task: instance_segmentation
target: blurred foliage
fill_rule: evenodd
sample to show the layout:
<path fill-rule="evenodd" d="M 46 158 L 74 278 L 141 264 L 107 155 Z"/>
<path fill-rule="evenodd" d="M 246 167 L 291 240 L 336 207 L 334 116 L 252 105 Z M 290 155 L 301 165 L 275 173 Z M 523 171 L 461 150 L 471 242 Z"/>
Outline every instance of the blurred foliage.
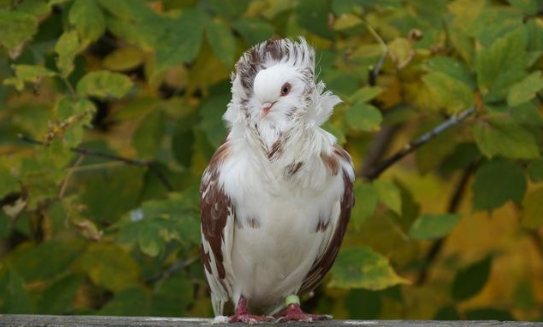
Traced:
<path fill-rule="evenodd" d="M 253 44 L 271 37 L 306 37 L 317 49 L 319 77 L 344 101 L 325 125 L 350 152 L 360 176 L 406 143 L 472 106 L 477 110 L 465 122 L 441 134 L 371 182 L 359 177 L 356 186 L 356 205 L 342 251 L 330 275 L 304 306 L 313 311 L 334 314 L 336 318 L 473 319 L 543 320 L 543 182 L 541 98 L 543 86 L 543 0 L 324 0 L 235 0 L 0 0 L 0 208 L 0 313 L 209 316 L 212 312 L 199 259 L 198 185 L 202 171 L 227 132 L 220 118 L 230 97 L 228 76 L 236 59 Z M 94 156 L 91 151 L 129 158 L 128 162 Z M 19 134 L 41 142 L 37 145 L 17 138 Z M 380 60 L 384 60 L 378 76 L 372 76 Z"/>

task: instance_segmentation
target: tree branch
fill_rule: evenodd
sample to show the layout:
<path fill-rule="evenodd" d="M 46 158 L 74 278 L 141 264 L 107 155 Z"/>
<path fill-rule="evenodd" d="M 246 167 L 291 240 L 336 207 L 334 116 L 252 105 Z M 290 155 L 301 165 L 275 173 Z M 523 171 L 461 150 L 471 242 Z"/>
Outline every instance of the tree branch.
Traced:
<path fill-rule="evenodd" d="M 408 144 L 402 149 L 389 158 L 377 165 L 372 169 L 370 169 L 361 175 L 369 180 L 373 180 L 377 178 L 388 168 L 402 159 L 406 156 L 431 140 L 441 133 L 465 120 L 468 117 L 476 111 L 475 107 L 471 107 L 457 115 L 450 118 L 436 127 L 434 129 Z"/>
<path fill-rule="evenodd" d="M 189 266 L 197 262 L 200 258 L 199 256 L 195 256 L 185 260 L 181 260 L 177 261 L 170 266 L 170 267 L 165 270 L 158 273 L 148 278 L 144 281 L 148 284 L 152 284 L 166 277 L 170 276 L 176 272 Z"/>
<path fill-rule="evenodd" d="M 74 147 L 69 150 L 80 154 L 84 156 L 90 156 L 99 157 L 116 161 L 119 161 L 128 164 L 147 167 L 155 173 L 164 186 L 169 192 L 175 190 L 171 184 L 164 175 L 152 161 L 133 159 L 119 156 L 109 153 L 101 151 L 98 151 L 80 147 Z M 46 146 L 45 142 L 40 141 L 21 134 L 17 135 L 20 140 L 28 143 L 37 145 Z"/>
<path fill-rule="evenodd" d="M 470 178 L 477 166 L 477 163 L 473 163 L 466 168 L 456 186 L 453 194 L 449 202 L 448 211 L 450 213 L 456 213 L 463 197 L 466 188 Z M 429 270 L 434 263 L 442 249 L 445 241 L 446 237 L 441 238 L 436 240 L 431 246 L 426 256 L 425 263 L 417 278 L 416 285 L 421 285 L 425 283 L 427 279 Z"/>

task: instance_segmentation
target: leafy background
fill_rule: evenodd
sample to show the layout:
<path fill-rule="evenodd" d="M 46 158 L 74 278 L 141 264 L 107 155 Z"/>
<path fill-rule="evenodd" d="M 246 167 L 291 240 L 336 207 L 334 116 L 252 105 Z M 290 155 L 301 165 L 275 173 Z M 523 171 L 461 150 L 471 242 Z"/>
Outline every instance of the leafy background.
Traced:
<path fill-rule="evenodd" d="M 344 100 L 326 126 L 353 155 L 358 174 L 355 208 L 343 248 L 331 274 L 304 306 L 313 312 L 332 313 L 337 318 L 474 319 L 543 320 L 543 246 L 541 228 L 543 221 L 543 179 L 541 99 L 543 56 L 543 0 L 486 0 L 329 0 L 258 0 L 254 1 L 188 0 L 0 0 L 0 207 L 0 313 L 16 313 L 184 316 L 211 316 L 210 304 L 199 259 L 198 181 L 206 164 L 226 133 L 220 118 L 230 97 L 228 75 L 240 54 L 253 44 L 271 37 L 305 37 L 317 48 L 319 77 Z M 476 108 L 463 122 L 438 136 L 373 180 L 369 177 L 376 164 L 430 129 L 470 108 Z M 95 156 L 92 151 L 110 154 L 127 160 Z"/>

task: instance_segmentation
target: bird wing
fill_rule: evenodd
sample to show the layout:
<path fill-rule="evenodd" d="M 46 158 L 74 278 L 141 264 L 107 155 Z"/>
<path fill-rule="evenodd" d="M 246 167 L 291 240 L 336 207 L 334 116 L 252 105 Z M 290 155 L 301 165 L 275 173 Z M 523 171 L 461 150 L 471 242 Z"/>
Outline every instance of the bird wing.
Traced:
<path fill-rule="evenodd" d="M 232 268 L 230 260 L 233 240 L 233 228 L 235 221 L 235 209 L 229 197 L 220 184 L 220 173 L 222 164 L 229 154 L 229 148 L 228 143 L 224 143 L 215 153 L 203 175 L 200 188 L 201 220 L 201 232 L 202 236 L 201 255 L 202 261 L 204 265 L 206 278 L 211 291 L 211 295 L 214 312 L 216 316 L 222 315 L 223 307 L 228 300 L 231 293 L 232 277 Z"/>
<path fill-rule="evenodd" d="M 338 199 L 340 206 L 339 218 L 333 220 L 334 224 L 334 229 L 329 242 L 318 255 L 316 260 L 306 276 L 300 289 L 299 293 L 305 293 L 314 290 L 320 283 L 326 274 L 331 268 L 339 251 L 343 238 L 345 234 L 350 217 L 351 209 L 354 205 L 353 176 L 346 170 L 350 168 L 352 174 L 352 163 L 349 154 L 344 150 L 337 146 L 333 149 L 337 160 L 342 163 L 340 172 L 343 178 L 344 190 L 342 198 Z"/>

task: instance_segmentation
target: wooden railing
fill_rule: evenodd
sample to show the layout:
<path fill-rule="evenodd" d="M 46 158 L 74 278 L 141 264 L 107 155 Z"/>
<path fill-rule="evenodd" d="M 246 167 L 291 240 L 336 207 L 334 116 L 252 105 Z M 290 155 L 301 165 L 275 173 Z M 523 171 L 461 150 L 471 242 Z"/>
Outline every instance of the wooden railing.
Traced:
<path fill-rule="evenodd" d="M 201 318 L 169 318 L 147 317 L 119 317 L 97 316 L 57 316 L 35 315 L 4 315 L 0 314 L 0 326 L 3 327 L 175 327 L 199 327 L 208 326 L 212 327 L 223 326 L 239 326 L 242 324 L 213 324 L 213 320 Z M 383 321 L 371 320 L 373 321 L 359 320 L 330 320 L 326 321 L 313 323 L 301 323 L 297 322 L 281 323 L 267 323 L 264 325 L 275 325 L 288 327 L 305 326 L 321 326 L 344 327 L 360 326 L 383 327 L 495 327 L 519 327 L 538 326 L 543 327 L 543 323 L 525 322 L 476 321 L 411 321 L 405 320 Z"/>

